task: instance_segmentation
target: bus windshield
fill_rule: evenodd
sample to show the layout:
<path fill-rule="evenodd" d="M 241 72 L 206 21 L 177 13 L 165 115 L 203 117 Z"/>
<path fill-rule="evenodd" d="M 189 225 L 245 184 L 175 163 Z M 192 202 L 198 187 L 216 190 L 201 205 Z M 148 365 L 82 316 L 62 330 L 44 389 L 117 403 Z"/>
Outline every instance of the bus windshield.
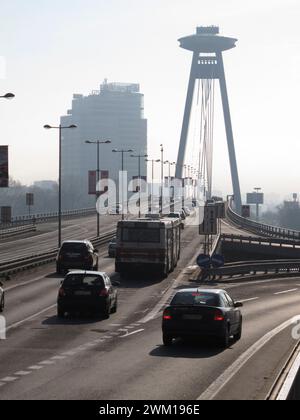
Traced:
<path fill-rule="evenodd" d="M 144 228 L 124 228 L 122 231 L 122 241 L 125 242 L 133 242 L 154 243 L 160 243 L 160 229 L 154 228 L 156 229 L 148 228 L 150 229 Z"/>

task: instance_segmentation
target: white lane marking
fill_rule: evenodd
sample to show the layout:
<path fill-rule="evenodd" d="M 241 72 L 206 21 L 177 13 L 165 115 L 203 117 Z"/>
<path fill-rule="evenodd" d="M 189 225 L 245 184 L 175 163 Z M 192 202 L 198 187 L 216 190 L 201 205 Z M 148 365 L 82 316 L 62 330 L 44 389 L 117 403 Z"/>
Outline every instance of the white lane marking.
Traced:
<path fill-rule="evenodd" d="M 53 360 L 46 360 L 38 363 L 41 365 L 47 366 L 56 364 L 55 363 L 55 361 Z"/>
<path fill-rule="evenodd" d="M 299 353 L 291 368 L 278 395 L 276 400 L 286 401 L 287 400 L 292 388 L 293 384 L 295 383 L 295 379 L 298 374 L 300 366 L 300 355 Z"/>
<path fill-rule="evenodd" d="M 274 294 L 274 295 L 278 295 L 285 294 L 297 291 L 298 289 L 297 287 L 296 289 L 292 289 L 279 292 L 275 293 Z"/>
<path fill-rule="evenodd" d="M 15 375 L 18 376 L 22 376 L 20 377 L 26 376 L 32 373 L 33 372 L 25 371 L 18 371 L 20 372 L 16 372 Z"/>
<path fill-rule="evenodd" d="M 251 298 L 242 300 L 236 300 L 239 302 L 244 303 L 254 301 L 259 299 L 259 297 L 253 297 L 255 298 Z"/>
<path fill-rule="evenodd" d="M 66 359 L 66 356 L 54 356 L 53 358 L 52 356 L 50 360 L 59 360 L 57 361 L 62 360 Z"/>
<path fill-rule="evenodd" d="M 135 334 L 141 333 L 142 332 L 146 330 L 144 329 L 139 329 L 141 330 L 137 330 L 130 333 L 126 334 L 122 336 L 119 337 L 121 338 L 126 338 Z"/>
<path fill-rule="evenodd" d="M 10 383 L 16 381 L 18 378 L 10 376 L 4 378 L 3 379 L 2 377 L 1 382 Z"/>
<path fill-rule="evenodd" d="M 77 351 L 70 351 L 62 353 L 62 355 L 67 357 L 76 355 Z"/>
<path fill-rule="evenodd" d="M 32 365 L 34 366 L 30 366 L 28 369 L 35 371 L 40 370 L 44 368 L 44 366 L 40 365 Z"/>
<path fill-rule="evenodd" d="M 54 304 L 37 313 L 36 313 L 33 315 L 9 326 L 7 327 L 6 331 L 10 331 L 8 330 L 14 329 L 23 324 L 31 320 L 48 311 L 56 307 L 56 304 Z"/>
<path fill-rule="evenodd" d="M 279 326 L 272 330 L 255 343 L 246 351 L 208 387 L 196 400 L 213 400 L 225 386 L 256 353 L 260 350 L 273 338 L 287 328 L 292 325 L 293 317 Z"/>

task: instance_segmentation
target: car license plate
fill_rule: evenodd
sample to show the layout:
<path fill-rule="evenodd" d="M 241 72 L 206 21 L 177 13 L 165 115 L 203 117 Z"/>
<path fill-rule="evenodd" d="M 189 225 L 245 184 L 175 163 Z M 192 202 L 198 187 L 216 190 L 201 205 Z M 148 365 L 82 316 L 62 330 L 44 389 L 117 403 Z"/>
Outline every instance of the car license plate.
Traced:
<path fill-rule="evenodd" d="M 183 314 L 183 319 L 188 320 L 202 320 L 203 318 L 203 316 L 198 314 L 185 314 L 184 316 Z"/>
<path fill-rule="evenodd" d="M 89 291 L 76 291 L 73 293 L 77 296 L 90 296 L 91 294 L 91 292 Z"/>

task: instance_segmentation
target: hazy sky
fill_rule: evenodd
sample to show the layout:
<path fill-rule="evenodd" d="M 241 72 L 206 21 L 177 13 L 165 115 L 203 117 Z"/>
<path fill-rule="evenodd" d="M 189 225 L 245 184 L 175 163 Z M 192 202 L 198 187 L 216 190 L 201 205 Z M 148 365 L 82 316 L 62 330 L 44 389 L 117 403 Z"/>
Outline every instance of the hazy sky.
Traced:
<path fill-rule="evenodd" d="M 255 186 L 262 186 L 266 192 L 285 194 L 300 192 L 299 160 L 300 152 L 300 35 L 299 30 L 300 0 L 109 0 L 0 0 L 1 20 L 0 53 L 0 93 L 13 92 L 17 95 L 14 101 L 0 101 L 0 144 L 10 144 L 11 175 L 27 184 L 36 179 L 57 179 L 57 133 L 43 130 L 44 123 L 56 124 L 70 106 L 73 93 L 87 94 L 98 87 L 105 77 L 112 81 L 139 82 L 145 97 L 145 114 L 149 122 L 149 155 L 159 157 L 159 143 L 164 142 L 167 159 L 176 160 L 191 58 L 190 52 L 179 49 L 177 39 L 195 32 L 196 25 L 220 25 L 221 34 L 238 38 L 237 48 L 225 53 L 224 57 L 242 192 L 245 192 Z M 216 120 L 214 188 L 225 191 L 231 190 L 225 134 L 218 93 Z M 4 66 L 6 61 L 6 77 Z"/>

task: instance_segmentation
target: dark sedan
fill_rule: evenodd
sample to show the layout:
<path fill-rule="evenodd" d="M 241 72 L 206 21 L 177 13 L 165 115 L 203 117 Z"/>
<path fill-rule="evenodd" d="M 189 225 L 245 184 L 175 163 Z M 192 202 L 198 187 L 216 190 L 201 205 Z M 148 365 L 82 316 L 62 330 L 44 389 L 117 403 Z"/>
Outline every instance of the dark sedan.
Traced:
<path fill-rule="evenodd" d="M 228 348 L 231 336 L 237 341 L 241 339 L 242 333 L 242 315 L 240 309 L 243 305 L 239 302 L 235 302 L 225 290 L 191 288 L 193 289 L 184 289 L 177 292 L 170 304 L 165 310 L 163 314 L 162 330 L 163 332 L 163 343 L 167 346 L 171 345 L 174 338 L 196 337 L 203 338 L 212 338 L 217 339 L 221 346 Z"/>
<path fill-rule="evenodd" d="M 3 285 L 0 281 L 0 312 L 3 312 L 5 304 L 5 294 L 3 289 Z"/>
<path fill-rule="evenodd" d="M 77 241 L 79 240 L 70 240 L 64 242 L 59 250 L 56 260 L 56 270 L 59 275 L 73 269 L 93 270 L 98 271 L 98 250 L 94 248 L 91 242 L 87 240 Z"/>
<path fill-rule="evenodd" d="M 110 314 L 116 312 L 118 303 L 117 289 L 114 287 L 120 284 L 117 282 L 112 282 L 106 273 L 89 271 L 73 271 L 68 274 L 63 281 L 59 290 L 57 302 L 57 314 L 60 318 L 64 317 L 65 313 L 91 312 L 96 314 L 100 314 L 109 319 Z"/>

